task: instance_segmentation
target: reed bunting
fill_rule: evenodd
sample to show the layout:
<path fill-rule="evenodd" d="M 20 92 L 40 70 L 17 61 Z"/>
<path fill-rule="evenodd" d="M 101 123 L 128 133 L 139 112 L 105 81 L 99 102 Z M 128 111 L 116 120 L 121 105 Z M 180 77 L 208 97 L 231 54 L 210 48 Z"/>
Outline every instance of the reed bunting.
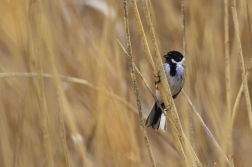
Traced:
<path fill-rule="evenodd" d="M 182 88 L 184 83 L 185 73 L 185 69 L 184 62 L 185 58 L 184 57 L 180 52 L 176 51 L 171 51 L 169 52 L 163 56 L 165 58 L 165 62 L 163 65 L 168 82 L 173 99 L 175 99 L 180 92 Z M 153 106 L 148 116 L 145 124 L 147 127 L 150 126 L 156 131 L 158 131 L 160 126 L 164 131 L 166 128 L 166 118 L 163 112 L 166 112 L 165 106 L 158 89 L 156 83 L 156 94 L 157 100 L 155 101 Z M 162 107 L 163 111 L 162 110 L 160 107 Z"/>

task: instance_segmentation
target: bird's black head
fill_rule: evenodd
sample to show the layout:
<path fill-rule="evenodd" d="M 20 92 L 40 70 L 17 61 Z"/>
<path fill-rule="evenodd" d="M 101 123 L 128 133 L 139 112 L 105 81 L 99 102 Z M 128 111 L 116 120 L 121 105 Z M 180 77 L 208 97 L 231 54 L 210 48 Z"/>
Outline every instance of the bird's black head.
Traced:
<path fill-rule="evenodd" d="M 166 62 L 171 63 L 176 63 L 177 61 L 177 63 L 182 61 L 184 57 L 180 52 L 176 51 L 172 51 L 168 52 L 166 55 L 162 56 L 165 57 L 166 61 Z"/>

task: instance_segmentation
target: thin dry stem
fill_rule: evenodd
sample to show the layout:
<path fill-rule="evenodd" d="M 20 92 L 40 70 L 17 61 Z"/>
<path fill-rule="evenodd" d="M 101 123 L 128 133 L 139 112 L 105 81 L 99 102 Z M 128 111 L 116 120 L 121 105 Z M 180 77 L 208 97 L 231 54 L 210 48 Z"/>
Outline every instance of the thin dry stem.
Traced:
<path fill-rule="evenodd" d="M 248 22 L 249 30 L 250 40 L 251 42 L 252 36 L 252 30 L 250 17 L 249 12 L 250 11 L 249 6 L 251 5 L 248 4 L 248 0 L 246 0 L 246 10 Z"/>
<path fill-rule="evenodd" d="M 46 150 L 49 165 L 48 166 L 52 167 L 54 166 L 52 152 L 51 147 L 52 149 L 51 141 L 48 128 L 48 121 L 47 117 L 48 113 L 46 101 L 45 96 L 44 87 L 43 76 L 43 72 L 40 58 L 38 58 L 39 60 L 38 65 L 39 63 L 38 84 L 38 90 L 39 102 L 41 109 L 42 107 L 41 116 L 41 126 L 43 134 L 45 148 L 45 152 Z"/>
<path fill-rule="evenodd" d="M 225 54 L 225 72 L 226 90 L 226 95 L 227 105 L 227 109 L 231 117 L 231 94 L 230 89 L 231 91 L 230 76 L 230 66 L 229 49 L 229 33 L 228 14 L 228 1 L 226 0 L 224 0 L 224 32 Z"/>
<path fill-rule="evenodd" d="M 184 0 L 181 0 L 181 7 L 182 23 L 182 28 L 183 44 L 183 54 L 186 58 L 187 54 L 187 46 L 186 31 L 186 26 L 185 13 Z M 191 118 L 191 112 L 188 112 L 189 123 L 190 131 L 191 132 L 190 135 L 193 136 L 193 133 L 194 129 L 192 125 Z M 186 75 L 185 73 L 185 77 L 187 80 L 187 82 L 190 83 L 190 78 L 186 78 Z M 195 145 L 195 140 L 192 140 L 192 144 Z M 191 144 L 189 143 L 191 148 L 192 148 Z M 194 152 L 193 152 L 194 154 L 196 153 Z"/>
<path fill-rule="evenodd" d="M 182 20 L 182 24 L 183 38 L 183 55 L 186 56 L 186 47 L 187 49 L 186 42 L 186 26 L 185 15 L 184 4 L 184 0 L 181 0 L 181 10 Z"/>
<path fill-rule="evenodd" d="M 230 67 L 229 42 L 229 28 L 228 15 L 229 17 L 228 10 L 228 0 L 224 0 L 224 37 L 225 55 L 225 79 L 226 91 L 226 95 L 227 109 L 229 125 L 228 128 L 229 131 L 227 139 L 226 148 L 227 146 L 226 154 L 228 155 L 230 162 L 231 166 L 233 166 L 233 159 L 231 155 L 233 155 L 233 148 L 232 133 L 231 116 L 232 118 L 231 101 L 231 86 L 230 79 L 231 81 L 230 72 Z"/>
<path fill-rule="evenodd" d="M 49 28 L 49 24 L 47 20 L 46 21 L 46 16 L 42 15 L 43 27 L 43 32 L 42 30 L 43 35 L 42 36 L 45 42 L 49 52 L 48 58 L 49 62 L 53 68 L 53 77 L 54 75 L 53 79 L 55 83 L 57 91 L 57 99 L 59 106 L 59 114 L 60 126 L 61 142 L 63 147 L 63 151 L 67 167 L 68 167 L 72 166 L 70 164 L 66 139 L 65 127 L 64 125 L 65 123 L 63 113 L 63 92 L 60 85 L 61 85 L 59 80 L 58 77 L 58 73 L 56 67 L 55 58 L 55 54 L 52 46 L 53 46 L 51 34 Z M 85 165 L 86 166 L 87 166 L 86 162 Z M 84 161 L 85 163 L 85 158 Z M 42 75 L 43 77 L 43 74 Z"/>
<path fill-rule="evenodd" d="M 155 67 L 151 54 L 150 50 L 148 46 L 147 40 L 145 35 L 143 27 L 140 16 L 138 10 L 137 5 L 135 0 L 131 0 L 131 2 L 133 9 L 136 21 L 137 21 L 138 26 L 140 34 L 144 48 L 145 53 L 150 64 L 152 68 L 152 70 L 154 74 L 155 77 L 157 74 L 157 69 Z"/>
<path fill-rule="evenodd" d="M 16 139 L 15 144 L 15 151 L 14 156 L 13 167 L 15 167 L 19 166 L 19 162 L 20 146 L 20 139 L 23 120 L 23 113 L 24 109 L 23 107 L 20 111 L 20 113 L 18 115 L 17 131 L 15 138 Z"/>
<path fill-rule="evenodd" d="M 232 10 L 234 26 L 235 30 L 235 34 L 238 42 L 238 51 L 240 63 L 241 70 L 242 72 L 242 76 L 243 88 L 245 97 L 246 105 L 248 113 L 248 114 L 250 125 L 251 131 L 252 129 L 252 112 L 250 99 L 249 90 L 248 92 L 247 77 L 245 75 L 245 67 L 244 62 L 242 49 L 240 37 L 239 32 L 239 28 L 237 15 L 236 8 L 236 0 L 232 0 Z"/>
<path fill-rule="evenodd" d="M 51 139 L 49 134 L 48 125 L 48 117 L 47 119 L 48 112 L 45 95 L 43 76 L 42 56 L 43 55 L 39 52 L 42 50 L 42 42 L 41 40 L 37 40 L 37 44 L 38 53 L 36 58 L 37 62 L 38 80 L 38 91 L 39 103 L 42 110 L 41 113 L 41 126 L 43 134 L 45 149 L 47 155 L 48 161 L 48 166 L 50 167 L 54 167 L 53 157 L 52 152 L 52 148 Z M 42 1 L 39 1 L 39 5 L 38 3 L 39 9 L 39 19 L 42 21 L 38 22 L 37 21 L 39 32 L 39 38 L 43 38 L 42 31 L 43 33 L 43 24 L 42 26 L 44 19 L 44 12 L 43 7 L 44 5 Z"/>
<path fill-rule="evenodd" d="M 143 116 L 143 114 L 141 110 L 141 103 L 139 97 L 139 92 L 136 79 L 135 70 L 133 64 L 133 60 L 131 46 L 130 34 L 129 30 L 128 17 L 128 13 L 127 0 L 124 0 L 124 21 L 126 37 L 127 41 L 128 57 L 131 74 L 132 81 L 133 83 L 134 91 L 138 108 L 139 116 L 140 116 L 141 128 L 142 136 L 143 134 L 145 144 L 148 151 L 149 156 L 151 163 L 153 167 L 156 167 L 156 165 L 154 157 L 152 151 L 147 134 L 145 127 L 145 120 Z"/>
<path fill-rule="evenodd" d="M 238 111 L 239 106 L 241 102 L 241 99 L 244 93 L 243 87 L 243 83 L 242 83 L 239 90 L 238 95 L 237 94 L 236 98 L 232 112 L 231 123 L 231 129 L 233 130 L 234 123 L 236 119 Z M 250 62 L 248 69 L 245 74 L 245 76 L 247 79 L 250 73 L 251 73 L 252 65 L 252 59 L 251 57 Z"/>
<path fill-rule="evenodd" d="M 241 85 L 238 93 L 236 97 L 236 98 L 232 112 L 231 125 L 231 132 L 233 129 L 234 123 L 237 117 L 238 109 L 240 105 L 242 96 L 243 96 L 244 91 L 243 90 L 243 82 L 242 85 Z"/>
<path fill-rule="evenodd" d="M 182 92 L 189 104 L 192 110 L 196 115 L 200 121 L 203 126 L 205 130 L 205 131 L 210 138 L 214 144 L 215 146 L 223 157 L 224 157 L 226 162 L 228 166 L 231 166 L 229 159 L 227 157 L 224 152 L 221 148 L 218 143 L 215 139 L 211 132 L 204 122 L 202 118 L 200 116 L 196 109 L 187 95 L 183 89 L 182 88 Z"/>
<path fill-rule="evenodd" d="M 3 161 L 2 164 L 5 166 L 9 167 L 13 165 L 11 162 L 12 158 L 12 151 L 11 153 L 12 148 L 10 144 L 10 141 L 8 137 L 8 129 L 5 127 L 9 127 L 6 125 L 8 124 L 6 116 L 6 113 L 3 107 L 2 101 L 0 101 L 0 118 L 1 116 L 0 126 L 1 134 L 2 134 L 0 142 L 2 148 L 1 153 Z M 2 92 L 0 95 L 4 96 L 3 95 Z"/>

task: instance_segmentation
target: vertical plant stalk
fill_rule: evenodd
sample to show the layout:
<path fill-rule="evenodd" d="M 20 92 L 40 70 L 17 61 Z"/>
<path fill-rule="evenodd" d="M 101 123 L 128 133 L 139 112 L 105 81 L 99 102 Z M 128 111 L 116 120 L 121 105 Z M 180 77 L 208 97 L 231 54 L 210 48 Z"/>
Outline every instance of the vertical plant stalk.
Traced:
<path fill-rule="evenodd" d="M 37 57 L 38 63 L 38 92 L 40 108 L 42 109 L 41 114 L 41 125 L 43 134 L 45 149 L 47 156 L 49 165 L 47 166 L 51 167 L 54 167 L 52 152 L 52 146 L 50 137 L 48 127 L 47 117 L 48 113 L 46 101 L 45 97 L 43 77 L 42 61 L 40 57 L 42 55 L 38 55 L 38 59 Z"/>
<path fill-rule="evenodd" d="M 230 74 L 230 66 L 229 49 L 229 32 L 228 11 L 228 0 L 224 0 L 224 33 L 225 55 L 225 76 L 226 88 L 226 92 L 227 108 L 228 112 L 230 115 L 231 117 L 231 88 L 230 79 L 231 81 Z"/>
<path fill-rule="evenodd" d="M 238 52 L 239 56 L 240 66 L 242 73 L 242 81 L 244 93 L 245 97 L 246 105 L 248 113 L 249 120 L 251 131 L 252 129 L 252 112 L 250 98 L 249 92 L 248 90 L 247 79 L 246 75 L 244 62 L 242 49 L 240 37 L 239 33 L 239 29 L 237 13 L 236 8 L 236 0 L 232 0 L 232 11 L 234 26 L 235 30 L 235 34 L 238 42 Z"/>
<path fill-rule="evenodd" d="M 186 26 L 185 15 L 184 4 L 184 0 L 181 0 L 181 10 L 182 20 L 182 24 L 183 38 L 183 55 L 186 56 L 187 47 L 186 42 Z"/>
<path fill-rule="evenodd" d="M 130 69 L 132 81 L 133 83 L 134 91 L 138 108 L 138 112 L 140 117 L 141 127 L 141 131 L 144 138 L 144 140 L 146 147 L 148 151 L 149 156 L 152 166 L 152 167 L 156 167 L 155 159 L 154 158 L 149 141 L 145 127 L 145 120 L 143 116 L 143 114 L 141 110 L 141 105 L 139 97 L 139 92 L 136 79 L 135 70 L 133 64 L 133 60 L 131 46 L 130 36 L 128 20 L 128 15 L 127 0 L 124 0 L 124 20 L 125 30 L 127 42 L 128 57 Z"/>
<path fill-rule="evenodd" d="M 228 118 L 228 134 L 226 146 L 226 153 L 230 161 L 231 166 L 233 166 L 233 149 L 232 132 L 232 120 L 231 99 L 231 88 L 230 79 L 231 81 L 230 72 L 230 65 L 229 46 L 229 24 L 228 20 L 229 16 L 228 11 L 228 0 L 224 0 L 224 38 L 225 56 L 225 76 L 226 94 L 226 99 Z"/>
<path fill-rule="evenodd" d="M 135 18 L 137 22 L 140 34 L 144 48 L 145 53 L 147 56 L 147 58 L 151 66 L 152 70 L 154 74 L 155 77 L 157 74 L 157 69 L 155 67 L 151 54 L 150 50 L 148 46 L 147 40 L 145 35 L 143 26 L 141 20 L 138 10 L 137 5 L 135 0 L 131 0 L 131 5 L 132 3 L 133 10 L 135 17 Z"/>
<path fill-rule="evenodd" d="M 59 79 L 56 67 L 55 59 L 55 55 L 54 55 L 52 47 L 52 43 L 47 43 L 48 51 L 50 52 L 49 55 L 50 55 L 49 62 L 53 68 L 53 77 L 52 77 L 54 81 L 56 89 L 57 95 L 57 99 L 59 106 L 59 116 L 60 126 L 61 142 L 63 147 L 63 151 L 65 159 L 65 160 L 67 167 L 68 167 L 72 166 L 70 164 L 68 152 L 66 140 L 66 136 L 64 123 L 65 123 L 64 119 L 63 108 L 62 109 L 63 103 L 63 94 L 60 84 L 61 86 Z M 50 37 L 45 33 L 44 36 L 45 37 L 48 39 Z M 52 39 L 49 39 L 45 41 L 52 41 Z M 48 31 L 49 33 L 49 30 Z"/>
<path fill-rule="evenodd" d="M 186 58 L 187 54 L 187 48 L 186 31 L 186 26 L 185 13 L 184 0 L 181 0 L 181 7 L 182 23 L 182 29 L 183 45 L 183 54 Z M 195 145 L 196 141 L 194 139 L 194 130 L 192 121 L 192 117 L 191 112 L 188 112 L 189 122 L 190 122 L 189 125 L 191 131 L 190 132 L 191 137 L 193 138 L 192 143 L 192 145 L 196 146 Z M 186 73 L 185 75 L 185 79 L 186 79 L 189 84 L 190 82 L 190 77 L 186 78 Z M 186 142 L 189 144 L 190 144 L 190 148 L 193 149 L 193 148 L 189 142 L 189 141 Z M 195 154 L 194 150 L 193 153 Z M 190 108 L 189 106 L 188 109 Z"/>
<path fill-rule="evenodd" d="M 17 126 L 16 130 L 17 129 L 15 136 L 16 141 L 15 142 L 15 150 L 14 154 L 13 167 L 18 167 L 19 165 L 19 157 L 20 153 L 21 141 L 22 128 L 23 119 L 24 115 L 23 117 L 24 113 L 24 107 L 22 107 L 22 108 L 18 114 L 18 119 Z M 27 97 L 26 98 L 27 100 Z"/>
<path fill-rule="evenodd" d="M 184 0 L 181 0 L 181 7 L 182 23 L 182 29 L 183 45 L 183 54 L 186 58 L 187 52 L 187 47 L 186 32 L 186 26 L 185 13 Z M 192 150 L 194 160 L 196 165 L 198 166 L 202 166 L 202 164 L 200 162 L 189 141 L 185 135 L 183 131 L 183 135 L 184 134 L 186 140 L 185 140 L 190 150 Z M 191 125 L 190 123 L 191 127 L 192 131 L 193 131 L 192 123 Z M 189 80 L 191 78 L 188 78 L 188 83 L 190 83 Z M 191 113 L 189 113 L 189 117 L 191 117 Z M 186 77 L 186 74 L 185 75 Z"/>
<path fill-rule="evenodd" d="M 0 116 L 1 120 L 0 123 L 1 139 L 0 141 L 1 147 L 0 151 L 1 155 L 1 164 L 3 164 L 3 166 L 10 167 L 14 164 L 12 162 L 13 160 L 13 150 L 12 152 L 13 146 L 12 148 L 11 142 L 10 144 L 12 138 L 8 135 L 10 131 L 9 130 L 9 123 L 6 115 L 7 111 L 3 104 L 3 100 L 0 100 Z M 0 96 L 3 97 L 5 96 L 4 91 L 0 92 Z"/>
<path fill-rule="evenodd" d="M 41 33 L 41 37 L 44 41 L 48 41 L 46 42 L 45 42 L 49 52 L 50 57 L 49 62 L 53 68 L 53 73 L 54 77 L 53 78 L 56 85 L 57 96 L 57 100 L 59 104 L 59 112 L 60 128 L 61 140 L 63 148 L 63 151 L 66 163 L 67 166 L 70 167 L 70 163 L 68 153 L 66 141 L 66 136 L 65 132 L 64 119 L 62 111 L 62 99 L 59 98 L 62 97 L 60 87 L 59 80 L 57 76 L 57 73 L 55 65 L 54 55 L 52 47 L 53 44 L 51 43 L 52 39 L 50 39 L 50 31 L 47 25 L 49 25 L 48 24 L 45 17 L 46 17 L 44 12 L 41 15 L 41 23 L 44 25 Z M 43 4 L 41 1 L 40 5 L 42 9 L 40 10 L 43 11 L 45 10 L 42 8 Z M 41 72 L 41 76 L 43 79 L 43 72 Z M 41 67 L 42 69 L 42 66 Z"/>
<path fill-rule="evenodd" d="M 38 80 L 38 90 L 39 104 L 42 111 L 41 112 L 41 125 L 43 134 L 45 149 L 47 155 L 48 161 L 48 166 L 50 167 L 54 167 L 52 151 L 52 146 L 48 128 L 48 121 L 47 117 L 48 113 L 45 95 L 44 85 L 43 76 L 43 69 L 42 62 L 41 58 L 42 56 L 40 52 L 42 49 L 42 43 L 38 38 L 36 42 L 38 51 L 37 54 L 37 62 Z M 42 20 L 43 20 L 43 4 L 40 0 L 38 4 L 39 8 L 39 19 Z M 43 31 L 42 28 L 41 22 L 38 22 L 39 38 L 41 37 Z"/>
<path fill-rule="evenodd" d="M 251 43 L 252 35 L 252 30 L 250 17 L 249 12 L 250 9 L 249 8 L 248 0 L 246 0 L 246 10 L 248 22 L 249 32 L 250 37 L 250 41 Z"/>

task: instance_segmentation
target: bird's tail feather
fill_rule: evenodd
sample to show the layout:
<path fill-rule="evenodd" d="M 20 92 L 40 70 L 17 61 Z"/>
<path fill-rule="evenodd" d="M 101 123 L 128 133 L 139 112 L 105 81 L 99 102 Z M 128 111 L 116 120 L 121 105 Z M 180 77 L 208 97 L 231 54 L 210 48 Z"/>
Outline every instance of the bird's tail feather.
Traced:
<path fill-rule="evenodd" d="M 166 129 L 166 118 L 164 114 L 161 109 L 161 108 L 158 107 L 157 103 L 156 101 L 153 105 L 153 106 L 148 116 L 146 121 L 145 126 L 152 126 L 152 128 L 156 131 L 157 131 L 159 130 L 159 126 L 164 132 Z M 163 106 L 165 105 L 161 104 L 162 107 L 164 108 Z"/>

